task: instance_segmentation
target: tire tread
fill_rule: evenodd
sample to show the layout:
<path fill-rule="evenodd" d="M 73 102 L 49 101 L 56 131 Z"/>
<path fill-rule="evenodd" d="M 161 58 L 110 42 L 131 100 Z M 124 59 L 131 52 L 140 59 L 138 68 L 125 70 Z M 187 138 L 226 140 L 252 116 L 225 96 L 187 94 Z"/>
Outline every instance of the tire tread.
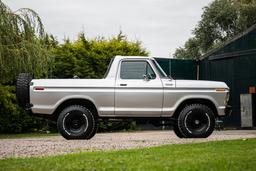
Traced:
<path fill-rule="evenodd" d="M 69 140 L 70 139 L 88 139 L 92 138 L 95 134 L 92 136 L 90 136 L 95 128 L 96 123 L 95 121 L 95 117 L 91 111 L 85 107 L 81 105 L 71 105 L 62 110 L 62 111 L 59 116 L 57 122 L 57 126 L 59 131 L 63 137 Z M 62 123 L 63 124 L 62 120 L 66 113 L 68 113 L 65 111 L 71 111 L 77 109 L 83 110 L 87 112 L 87 114 L 89 114 L 91 118 L 91 123 L 87 123 L 92 125 L 86 129 L 89 129 L 85 131 L 84 134 L 83 134 L 79 136 L 74 136 L 66 134 L 66 133 L 63 129 Z"/>
<path fill-rule="evenodd" d="M 28 73 L 20 73 L 18 76 L 16 84 L 16 98 L 19 105 L 24 108 L 29 107 L 27 106 L 30 102 L 29 85 L 32 79 L 32 75 Z"/>
<path fill-rule="evenodd" d="M 207 106 L 202 104 L 196 103 L 195 104 L 191 104 L 185 107 L 181 112 L 178 118 L 178 127 L 182 135 L 186 138 L 208 138 L 206 137 L 210 136 L 214 129 L 215 125 L 215 120 L 214 115 L 211 109 Z M 208 114 L 210 118 L 210 126 L 208 131 L 200 135 L 194 135 L 188 132 L 186 128 L 185 129 L 185 124 L 183 122 L 187 112 L 190 110 L 194 109 L 196 108 L 201 108 L 202 110 L 207 111 Z"/>

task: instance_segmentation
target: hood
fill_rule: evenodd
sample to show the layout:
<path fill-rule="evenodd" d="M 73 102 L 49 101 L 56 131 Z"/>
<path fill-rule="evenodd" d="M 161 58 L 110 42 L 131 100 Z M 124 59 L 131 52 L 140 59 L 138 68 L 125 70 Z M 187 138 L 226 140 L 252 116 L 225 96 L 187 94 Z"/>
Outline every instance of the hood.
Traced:
<path fill-rule="evenodd" d="M 226 84 L 226 83 L 218 81 L 209 81 L 193 80 L 176 80 L 176 87 L 181 88 L 222 88 L 229 89 L 227 85 Z"/>

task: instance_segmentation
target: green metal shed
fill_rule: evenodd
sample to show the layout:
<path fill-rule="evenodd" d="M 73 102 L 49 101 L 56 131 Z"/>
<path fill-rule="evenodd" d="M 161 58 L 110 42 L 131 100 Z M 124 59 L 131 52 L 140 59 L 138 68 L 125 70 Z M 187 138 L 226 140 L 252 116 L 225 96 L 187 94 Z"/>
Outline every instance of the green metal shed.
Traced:
<path fill-rule="evenodd" d="M 256 87 L 256 25 L 253 25 L 252 27 L 232 39 L 219 48 L 213 50 L 203 56 L 202 57 L 200 63 L 200 79 L 205 80 L 211 80 L 222 81 L 226 82 L 229 87 L 231 91 L 230 95 L 230 100 L 229 102 L 233 109 L 232 115 L 224 120 L 225 125 L 230 126 L 236 127 L 240 127 L 241 120 L 240 109 L 240 94 L 245 94 L 249 93 L 249 87 Z M 255 118 L 256 118 L 256 114 L 254 113 Z M 256 112 L 255 106 L 253 106 Z"/>
<path fill-rule="evenodd" d="M 167 58 L 161 58 L 157 57 L 155 58 L 166 74 L 171 76 L 172 78 L 176 79 L 180 79 L 193 80 L 197 79 L 197 62 L 194 60 L 186 60 Z"/>

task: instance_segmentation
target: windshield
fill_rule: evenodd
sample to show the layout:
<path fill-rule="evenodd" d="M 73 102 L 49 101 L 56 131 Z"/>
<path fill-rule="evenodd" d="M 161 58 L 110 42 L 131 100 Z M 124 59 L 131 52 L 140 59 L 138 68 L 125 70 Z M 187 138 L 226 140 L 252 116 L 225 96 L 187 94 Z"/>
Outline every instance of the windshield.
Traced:
<path fill-rule="evenodd" d="M 156 67 L 157 71 L 158 72 L 160 77 L 163 78 L 168 78 L 167 74 L 163 71 L 161 67 L 157 62 L 156 60 L 152 60 Z"/>

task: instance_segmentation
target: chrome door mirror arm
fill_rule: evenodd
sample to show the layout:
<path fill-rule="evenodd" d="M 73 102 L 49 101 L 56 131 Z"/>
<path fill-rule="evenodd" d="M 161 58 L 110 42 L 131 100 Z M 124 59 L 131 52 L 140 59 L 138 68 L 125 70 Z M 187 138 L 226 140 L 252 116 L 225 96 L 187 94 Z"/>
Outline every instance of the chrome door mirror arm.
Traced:
<path fill-rule="evenodd" d="M 143 76 L 143 80 L 145 81 L 149 81 L 150 80 L 148 76 L 146 74 L 144 75 Z"/>

